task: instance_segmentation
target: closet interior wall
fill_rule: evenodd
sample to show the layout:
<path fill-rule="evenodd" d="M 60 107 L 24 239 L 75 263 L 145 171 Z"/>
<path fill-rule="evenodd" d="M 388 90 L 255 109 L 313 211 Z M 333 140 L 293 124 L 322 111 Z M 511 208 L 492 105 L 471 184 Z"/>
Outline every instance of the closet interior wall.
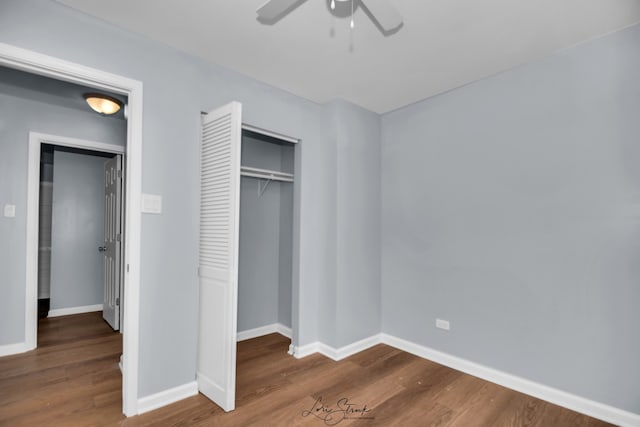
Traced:
<path fill-rule="evenodd" d="M 239 263 L 238 284 L 238 332 L 276 324 L 291 328 L 292 284 L 293 202 L 293 183 L 246 176 L 242 176 L 240 191 Z M 241 166 L 294 174 L 294 144 L 243 130 L 241 162 Z"/>

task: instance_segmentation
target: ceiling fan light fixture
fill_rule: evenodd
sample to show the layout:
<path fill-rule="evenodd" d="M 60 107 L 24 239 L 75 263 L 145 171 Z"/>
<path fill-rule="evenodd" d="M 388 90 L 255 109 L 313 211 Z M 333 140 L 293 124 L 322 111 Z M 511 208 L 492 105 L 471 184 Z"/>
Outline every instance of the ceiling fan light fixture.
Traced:
<path fill-rule="evenodd" d="M 403 25 L 403 20 L 397 9 L 390 2 L 393 0 L 324 0 L 331 15 L 340 18 L 344 18 L 348 17 L 348 9 L 351 5 L 351 11 L 350 28 L 355 28 L 354 13 L 361 6 L 385 37 L 396 33 Z M 272 25 L 276 23 L 281 19 L 307 0 L 268 0 L 265 4 L 257 9 L 257 20 L 261 23 L 267 25 Z"/>
<path fill-rule="evenodd" d="M 83 96 L 88 105 L 95 111 L 100 114 L 107 115 L 111 115 L 116 114 L 120 110 L 123 105 L 121 101 L 117 99 L 107 95 L 96 93 L 87 93 L 83 95 Z"/>
<path fill-rule="evenodd" d="M 353 29 L 354 29 L 355 24 L 354 19 L 354 0 L 351 0 L 351 11 L 350 28 Z"/>
<path fill-rule="evenodd" d="M 343 3 L 345 3 L 349 1 L 354 2 L 351 0 L 331 0 L 330 6 L 332 10 L 335 10 L 336 6 L 336 2 Z"/>

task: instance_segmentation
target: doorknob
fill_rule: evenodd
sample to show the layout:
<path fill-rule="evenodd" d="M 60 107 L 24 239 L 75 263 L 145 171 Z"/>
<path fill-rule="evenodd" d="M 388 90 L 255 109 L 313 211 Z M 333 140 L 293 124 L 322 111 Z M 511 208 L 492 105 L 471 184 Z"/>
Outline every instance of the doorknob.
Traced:
<path fill-rule="evenodd" d="M 105 246 L 99 246 L 98 248 L 99 252 L 105 252 L 107 249 L 107 247 Z"/>

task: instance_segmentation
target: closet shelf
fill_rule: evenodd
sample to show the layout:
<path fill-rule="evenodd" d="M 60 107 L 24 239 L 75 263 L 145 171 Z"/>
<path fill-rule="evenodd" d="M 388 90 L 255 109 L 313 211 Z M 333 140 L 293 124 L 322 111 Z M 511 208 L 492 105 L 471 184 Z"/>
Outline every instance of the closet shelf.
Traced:
<path fill-rule="evenodd" d="M 245 166 L 241 166 L 241 176 L 245 176 L 250 177 L 264 179 L 277 181 L 292 182 L 295 180 L 293 174 L 286 173 L 277 171 L 256 168 Z"/>

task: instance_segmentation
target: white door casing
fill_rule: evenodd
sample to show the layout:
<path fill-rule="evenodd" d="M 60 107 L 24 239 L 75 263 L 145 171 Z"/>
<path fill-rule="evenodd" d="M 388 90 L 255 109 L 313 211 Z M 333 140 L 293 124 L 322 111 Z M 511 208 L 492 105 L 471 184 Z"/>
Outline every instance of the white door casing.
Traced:
<path fill-rule="evenodd" d="M 119 330 L 120 324 L 120 287 L 121 271 L 122 223 L 121 219 L 122 187 L 122 155 L 117 155 L 105 162 L 104 167 L 104 245 L 101 249 L 104 256 L 104 284 L 103 319 L 115 330 Z"/>
<path fill-rule="evenodd" d="M 123 341 L 123 413 L 128 416 L 136 415 L 138 411 L 139 316 L 140 298 L 141 220 L 140 202 L 141 196 L 143 90 L 142 83 L 138 81 L 0 42 L 0 65 L 82 85 L 126 95 L 128 99 L 127 141 L 126 146 L 126 169 L 128 173 L 126 196 L 125 224 L 127 238 L 125 242 L 126 270 L 124 287 L 127 303 L 125 317 L 126 326 Z M 30 132 L 27 174 L 27 231 L 25 301 L 25 337 L 24 342 L 16 344 L 8 355 L 30 350 L 36 347 L 37 338 L 37 268 L 38 258 L 37 243 L 40 143 L 49 141 L 34 132 Z M 69 146 L 84 147 L 72 141 Z"/>
<path fill-rule="evenodd" d="M 241 115 L 242 105 L 236 101 L 206 114 L 202 121 L 200 221 L 199 280 L 199 339 L 197 377 L 198 387 L 200 391 L 227 412 L 235 409 L 235 395 L 238 269 L 240 171 L 242 122 Z"/>

